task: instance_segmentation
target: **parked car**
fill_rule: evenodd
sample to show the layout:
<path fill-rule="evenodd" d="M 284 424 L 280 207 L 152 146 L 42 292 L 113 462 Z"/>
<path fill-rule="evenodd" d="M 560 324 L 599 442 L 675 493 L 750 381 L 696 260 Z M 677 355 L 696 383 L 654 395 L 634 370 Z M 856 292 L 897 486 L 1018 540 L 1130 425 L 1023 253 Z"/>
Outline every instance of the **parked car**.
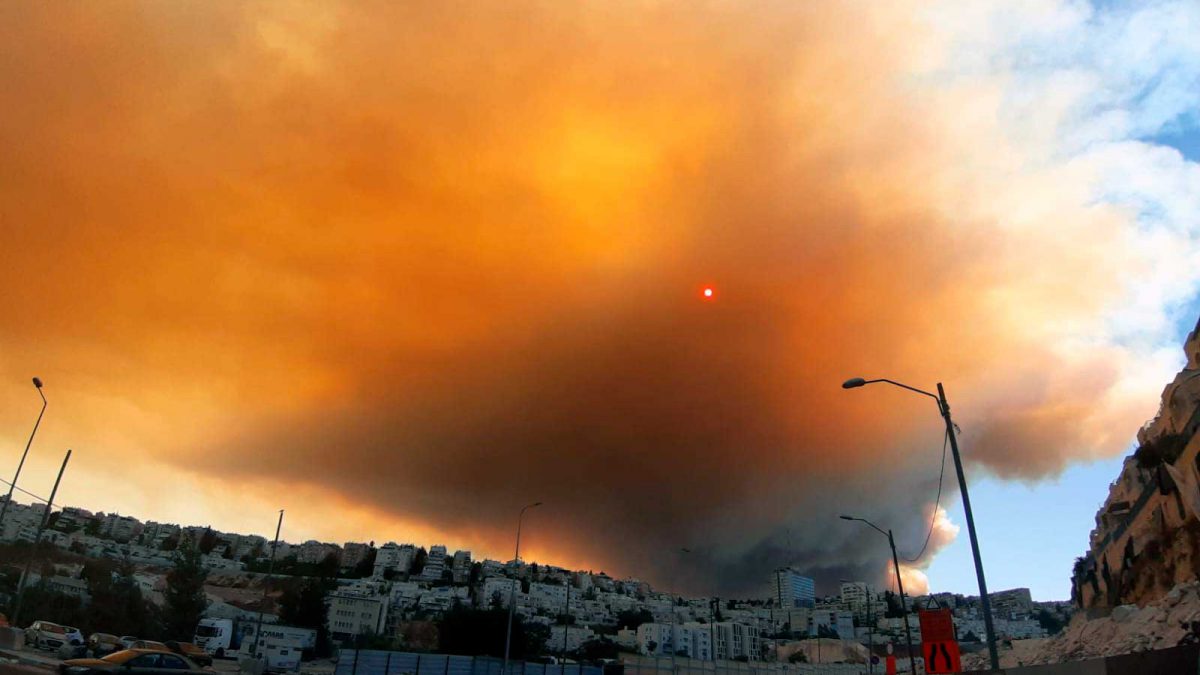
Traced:
<path fill-rule="evenodd" d="M 132 647 L 133 643 L 140 639 L 135 636 L 121 636 L 120 640 L 124 648 L 128 649 Z"/>
<path fill-rule="evenodd" d="M 82 658 L 88 656 L 88 651 L 86 643 L 76 638 L 69 638 L 69 641 L 58 648 L 56 654 L 58 658 L 63 660 L 77 658 Z"/>
<path fill-rule="evenodd" d="M 202 648 L 192 643 L 173 641 L 169 641 L 165 643 L 166 647 L 173 652 L 187 657 L 202 667 L 211 666 L 213 662 L 213 658 Z"/>
<path fill-rule="evenodd" d="M 178 675 L 182 672 L 189 671 L 196 673 L 208 672 L 192 661 L 180 655 L 168 652 L 139 649 L 130 649 L 116 652 L 100 659 L 91 658 L 73 659 L 62 662 L 59 667 L 59 675 L 106 675 L 114 673 L 125 675 Z"/>
<path fill-rule="evenodd" d="M 68 626 L 64 626 L 67 633 L 68 642 L 75 644 L 76 642 L 81 645 L 85 643 L 85 639 L 81 631 L 77 628 Z"/>
<path fill-rule="evenodd" d="M 55 650 L 69 643 L 67 627 L 52 622 L 39 620 L 32 623 L 25 631 L 25 644 L 40 649 Z"/>
<path fill-rule="evenodd" d="M 164 652 L 169 652 L 171 651 L 166 644 L 157 641 L 145 640 L 136 640 L 131 644 L 130 649 L 135 649 Z"/>
<path fill-rule="evenodd" d="M 123 643 L 121 638 L 112 634 L 100 633 L 93 633 L 88 639 L 87 646 L 91 656 L 98 658 L 127 648 Z"/>

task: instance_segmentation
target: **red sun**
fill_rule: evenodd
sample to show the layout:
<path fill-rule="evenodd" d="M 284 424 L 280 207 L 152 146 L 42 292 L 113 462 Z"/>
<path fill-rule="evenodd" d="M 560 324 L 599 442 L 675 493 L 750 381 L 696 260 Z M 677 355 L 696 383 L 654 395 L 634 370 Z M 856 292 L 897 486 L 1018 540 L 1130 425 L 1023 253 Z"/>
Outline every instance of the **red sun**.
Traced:
<path fill-rule="evenodd" d="M 714 298 L 715 292 L 712 287 L 705 287 L 702 291 L 702 295 L 704 299 L 708 300 Z"/>

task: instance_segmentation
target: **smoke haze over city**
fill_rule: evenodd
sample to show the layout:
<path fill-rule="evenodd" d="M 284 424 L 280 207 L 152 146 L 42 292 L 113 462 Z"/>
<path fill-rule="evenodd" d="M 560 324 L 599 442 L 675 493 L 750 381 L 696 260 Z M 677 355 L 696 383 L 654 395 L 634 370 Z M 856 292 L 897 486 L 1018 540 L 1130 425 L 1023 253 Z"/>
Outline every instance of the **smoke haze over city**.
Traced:
<path fill-rule="evenodd" d="M 45 495 L 65 448 L 76 449 L 60 502 L 267 534 L 284 507 L 286 537 L 444 543 L 507 560 L 520 506 L 546 502 L 527 518 L 523 558 L 637 577 L 682 591 L 761 595 L 770 569 L 787 564 L 809 571 L 823 588 L 845 577 L 887 582 L 885 545 L 836 517 L 849 512 L 894 529 L 901 556 L 919 552 L 934 511 L 944 430 L 933 401 L 892 388 L 840 389 L 848 376 L 888 377 L 929 389 L 944 381 L 959 426 L 968 475 L 1036 482 L 1080 461 L 1124 453 L 1178 365 L 1178 341 L 1170 328 L 1200 283 L 1197 160 L 1156 139 L 1194 123 L 1200 51 L 1182 24 L 1197 25 L 1196 4 L 1163 2 L 1137 10 L 1050 1 L 1017 3 L 473 3 L 467 8 L 439 3 L 9 3 L 0 8 L 0 81 L 7 105 L 0 131 L 0 438 L 5 476 L 40 404 L 27 381 L 41 375 L 50 404 L 22 487 Z M 907 581 L 924 590 L 923 569 L 960 527 L 943 517 Z M 941 503 L 959 499 L 949 466 Z"/>

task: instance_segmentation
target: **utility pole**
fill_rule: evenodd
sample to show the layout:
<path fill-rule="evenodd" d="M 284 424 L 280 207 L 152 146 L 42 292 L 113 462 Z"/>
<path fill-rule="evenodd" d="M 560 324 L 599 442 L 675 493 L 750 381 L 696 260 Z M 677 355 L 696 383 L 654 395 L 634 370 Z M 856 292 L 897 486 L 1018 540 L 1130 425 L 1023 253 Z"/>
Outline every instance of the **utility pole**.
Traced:
<path fill-rule="evenodd" d="M 916 659 L 912 644 L 909 620 L 908 615 L 909 615 L 905 600 L 897 553 L 891 528 L 887 532 L 889 543 L 892 551 L 898 591 L 899 591 L 901 608 L 903 616 L 910 665 L 911 675 L 916 675 L 915 663 Z"/>
<path fill-rule="evenodd" d="M 944 419 L 953 457 L 960 489 L 980 594 L 986 632 L 991 670 L 1000 670 L 996 639 L 989 596 L 986 583 L 967 485 L 958 447 L 955 427 L 951 417 L 950 406 L 946 398 L 943 385 L 940 381 L 937 385 L 938 394 L 937 398 L 940 411 Z"/>
<path fill-rule="evenodd" d="M 6 513 L 11 502 L 21 472 L 32 443 L 39 427 L 47 405 L 47 401 L 42 390 L 43 384 L 39 377 L 34 377 L 32 380 L 43 402 L 42 406 L 15 473 L 11 482 L 10 482 L 7 496 L 4 502 L 0 507 L 0 532 L 3 532 L 3 524 Z"/>
<path fill-rule="evenodd" d="M 963 503 L 980 595 L 989 652 L 990 666 L 993 671 L 1000 669 L 996 640 L 990 603 L 967 485 L 958 446 L 955 426 L 951 417 L 950 406 L 946 397 L 942 383 L 937 383 L 937 394 L 885 378 L 868 380 L 857 377 L 844 381 L 841 388 L 852 389 L 875 383 L 887 383 L 931 398 L 936 401 L 939 411 L 945 422 L 946 432 L 951 448 Z"/>
<path fill-rule="evenodd" d="M 272 579 L 277 547 L 279 540 L 282 522 L 284 514 L 284 510 L 280 510 L 276 531 L 272 547 L 267 576 L 264 580 L 263 591 L 263 598 L 259 613 L 256 627 L 252 652 L 252 656 L 256 657 L 259 655 L 258 648 L 261 637 L 261 632 L 266 601 L 268 596 L 269 584 Z"/>
<path fill-rule="evenodd" d="M 515 610 L 516 590 L 519 579 L 514 579 L 511 587 L 508 618 L 507 623 L 504 658 L 501 675 L 508 675 L 512 628 Z M 535 502 L 522 508 L 518 517 L 518 526 L 516 534 L 516 542 L 514 556 L 514 564 L 520 565 L 519 553 L 523 516 L 528 509 L 541 506 L 543 502 Z"/>
<path fill-rule="evenodd" d="M 563 620 L 564 628 L 563 644 L 560 662 L 560 674 L 565 675 L 565 664 L 567 651 L 568 637 L 570 625 L 567 620 L 571 617 L 570 610 L 570 602 L 571 580 L 569 573 L 566 584 L 566 606 Z"/>
<path fill-rule="evenodd" d="M 46 509 L 37 529 L 34 543 L 34 547 L 26 561 L 25 566 L 19 579 L 16 591 L 17 597 L 11 622 L 13 626 L 19 626 L 19 619 L 22 606 L 24 584 L 28 575 L 34 556 L 41 541 L 42 534 L 48 522 L 50 514 L 59 485 L 73 451 L 68 448 L 48 501 L 46 505 Z"/>
<path fill-rule="evenodd" d="M 717 603 L 719 603 L 719 599 L 715 595 L 710 605 L 710 655 L 711 659 L 715 664 L 716 658 L 716 654 L 715 649 L 716 645 L 715 641 L 716 613 Z"/>

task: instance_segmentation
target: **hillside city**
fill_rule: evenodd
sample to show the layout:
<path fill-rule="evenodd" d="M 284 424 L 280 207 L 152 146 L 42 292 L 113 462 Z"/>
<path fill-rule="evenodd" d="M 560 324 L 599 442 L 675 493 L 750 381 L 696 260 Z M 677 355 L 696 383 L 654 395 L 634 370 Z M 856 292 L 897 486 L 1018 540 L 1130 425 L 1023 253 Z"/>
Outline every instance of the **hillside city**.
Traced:
<path fill-rule="evenodd" d="M 909 614 L 913 644 L 920 644 L 914 611 L 931 605 L 952 608 L 955 626 L 964 643 L 978 643 L 984 634 L 979 598 L 947 593 L 900 599 L 863 581 L 844 581 L 837 596 L 817 596 L 813 580 L 794 568 L 775 569 L 763 576 L 761 597 L 738 599 L 681 596 L 654 589 L 646 581 L 517 560 L 474 560 L 470 551 L 449 551 L 445 546 L 385 543 L 278 542 L 272 566 L 272 541 L 262 536 L 220 532 L 204 526 L 184 526 L 66 507 L 49 515 L 40 542 L 74 558 L 54 564 L 44 578 L 34 575 L 27 582 L 88 604 L 91 590 L 81 574 L 88 558 L 110 559 L 131 567 L 131 576 L 146 598 L 161 603 L 165 580 L 180 548 L 194 548 L 208 576 L 204 589 L 208 602 L 202 616 L 236 620 L 280 622 L 278 605 L 261 590 L 268 569 L 278 578 L 324 575 L 334 580 L 325 598 L 324 628 L 334 644 L 437 650 L 437 641 L 421 630 L 458 608 L 507 609 L 512 598 L 526 626 L 542 630 L 546 652 L 576 654 L 604 643 L 614 652 L 711 660 L 787 660 L 807 637 L 851 641 L 880 650 L 891 644 L 899 653 L 905 643 L 905 614 Z M 990 593 L 996 632 L 1004 640 L 1039 638 L 1058 631 L 1071 617 L 1071 602 L 1034 602 L 1026 588 Z M 5 521 L 1 540 L 12 545 L 33 545 L 46 506 L 12 503 Z"/>

